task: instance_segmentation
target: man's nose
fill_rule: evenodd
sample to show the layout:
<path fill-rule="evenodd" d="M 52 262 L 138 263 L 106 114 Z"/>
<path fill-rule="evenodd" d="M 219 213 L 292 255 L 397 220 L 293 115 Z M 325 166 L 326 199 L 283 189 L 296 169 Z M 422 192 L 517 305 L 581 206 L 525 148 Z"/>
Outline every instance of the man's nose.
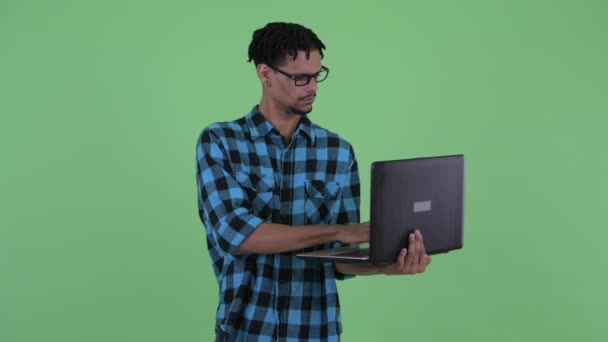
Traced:
<path fill-rule="evenodd" d="M 318 88 L 318 84 L 315 78 L 311 78 L 309 83 L 305 86 L 305 89 L 309 92 L 316 92 L 317 88 Z"/>

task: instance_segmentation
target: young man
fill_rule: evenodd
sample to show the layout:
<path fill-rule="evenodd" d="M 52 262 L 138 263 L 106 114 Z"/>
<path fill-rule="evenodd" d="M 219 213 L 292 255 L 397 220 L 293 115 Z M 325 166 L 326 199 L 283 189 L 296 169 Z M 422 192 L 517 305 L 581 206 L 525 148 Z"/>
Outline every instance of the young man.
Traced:
<path fill-rule="evenodd" d="M 380 267 L 304 260 L 296 257 L 296 251 L 347 244 L 367 242 L 369 238 L 369 223 L 359 223 L 359 175 L 353 147 L 341 137 L 312 123 L 307 115 L 312 110 L 319 83 L 327 78 L 329 71 L 321 62 L 325 46 L 312 31 L 300 25 L 287 23 L 271 23 L 255 31 L 249 47 L 249 62 L 253 61 L 263 89 L 261 101 L 246 116 L 231 122 L 216 123 L 203 130 L 197 145 L 197 175 L 199 214 L 206 229 L 207 244 L 220 290 L 216 321 L 216 341 L 338 340 L 341 332 L 340 309 L 335 280 L 359 274 L 411 274 L 423 272 L 431 260 L 425 252 L 420 232 L 411 235 L 408 250 L 404 248 L 395 263 Z"/>

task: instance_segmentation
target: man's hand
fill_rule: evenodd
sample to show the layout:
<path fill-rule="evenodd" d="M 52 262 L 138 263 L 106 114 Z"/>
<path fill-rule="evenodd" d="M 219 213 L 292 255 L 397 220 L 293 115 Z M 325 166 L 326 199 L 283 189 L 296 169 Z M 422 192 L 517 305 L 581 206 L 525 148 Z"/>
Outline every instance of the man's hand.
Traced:
<path fill-rule="evenodd" d="M 338 240 L 343 243 L 350 244 L 355 244 L 368 242 L 370 238 L 369 234 L 370 228 L 369 221 L 357 224 L 341 225 L 338 226 Z"/>
<path fill-rule="evenodd" d="M 410 274 L 423 273 L 432 260 L 426 253 L 422 236 L 419 230 L 417 230 L 409 235 L 409 245 L 407 249 L 403 247 L 395 263 L 383 266 L 382 273 L 387 275 Z"/>

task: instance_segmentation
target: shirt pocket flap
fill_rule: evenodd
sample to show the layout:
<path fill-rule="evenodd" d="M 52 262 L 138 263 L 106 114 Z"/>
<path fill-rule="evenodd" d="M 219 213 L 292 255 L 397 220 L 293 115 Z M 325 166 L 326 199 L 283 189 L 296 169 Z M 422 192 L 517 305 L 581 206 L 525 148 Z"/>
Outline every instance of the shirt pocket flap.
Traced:
<path fill-rule="evenodd" d="M 271 191 L 274 187 L 274 180 L 273 176 L 260 176 L 256 174 L 251 174 L 244 172 L 240 171 L 236 173 L 236 179 L 241 185 L 241 186 L 255 190 L 257 192 L 264 192 Z"/>
<path fill-rule="evenodd" d="M 340 189 L 340 183 L 336 182 L 326 182 L 323 180 L 306 180 L 306 190 L 308 197 L 315 198 L 323 198 L 328 199 L 336 197 Z"/>

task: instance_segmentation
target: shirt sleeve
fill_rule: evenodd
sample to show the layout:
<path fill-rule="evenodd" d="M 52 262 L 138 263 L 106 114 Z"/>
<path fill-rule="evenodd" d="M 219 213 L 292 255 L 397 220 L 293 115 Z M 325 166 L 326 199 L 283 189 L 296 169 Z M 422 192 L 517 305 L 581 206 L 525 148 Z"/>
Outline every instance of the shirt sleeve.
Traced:
<path fill-rule="evenodd" d="M 208 235 L 222 252 L 234 255 L 241 243 L 264 221 L 252 213 L 252 205 L 246 192 L 233 176 L 228 155 L 222 145 L 221 140 L 211 129 L 207 128 L 202 132 L 197 145 L 197 180 L 199 215 L 207 230 Z"/>
<path fill-rule="evenodd" d="M 342 199 L 340 209 L 337 220 L 337 224 L 351 224 L 360 223 L 360 184 L 357 160 L 356 159 L 352 145 L 350 148 L 350 163 L 345 176 L 345 184 L 342 190 Z M 337 280 L 343 280 L 352 278 L 354 275 L 343 274 L 336 271 L 335 274 Z M 334 242 L 332 247 L 337 248 L 347 245 L 338 241 Z"/>

